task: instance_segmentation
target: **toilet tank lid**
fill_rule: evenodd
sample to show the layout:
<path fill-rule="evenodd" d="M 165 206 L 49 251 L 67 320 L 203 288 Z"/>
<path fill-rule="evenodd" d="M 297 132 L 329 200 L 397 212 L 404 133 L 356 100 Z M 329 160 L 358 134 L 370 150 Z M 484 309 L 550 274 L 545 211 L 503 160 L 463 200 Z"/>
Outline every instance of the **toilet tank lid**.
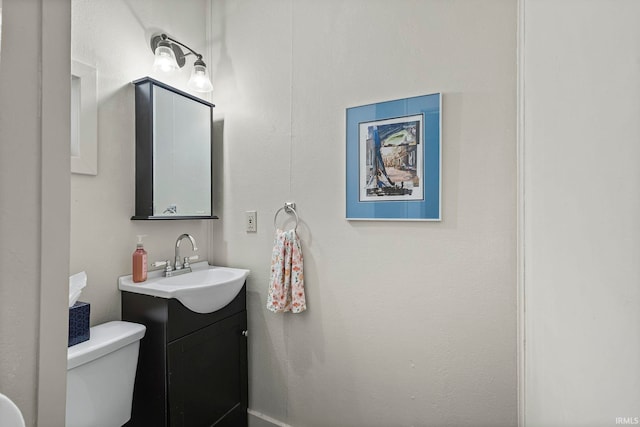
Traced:
<path fill-rule="evenodd" d="M 145 335 L 146 327 L 140 324 L 122 321 L 111 321 L 90 328 L 90 339 L 86 341 L 68 348 L 68 369 L 71 369 L 96 359 L 141 339 Z"/>

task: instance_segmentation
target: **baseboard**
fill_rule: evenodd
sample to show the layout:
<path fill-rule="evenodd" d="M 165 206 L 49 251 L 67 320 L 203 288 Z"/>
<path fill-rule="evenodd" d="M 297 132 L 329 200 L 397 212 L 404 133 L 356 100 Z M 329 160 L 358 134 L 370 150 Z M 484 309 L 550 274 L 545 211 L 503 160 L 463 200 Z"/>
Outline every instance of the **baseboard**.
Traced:
<path fill-rule="evenodd" d="M 257 411 L 250 409 L 247 410 L 248 413 L 249 427 L 294 427 L 290 425 L 277 420 L 269 416 Z"/>

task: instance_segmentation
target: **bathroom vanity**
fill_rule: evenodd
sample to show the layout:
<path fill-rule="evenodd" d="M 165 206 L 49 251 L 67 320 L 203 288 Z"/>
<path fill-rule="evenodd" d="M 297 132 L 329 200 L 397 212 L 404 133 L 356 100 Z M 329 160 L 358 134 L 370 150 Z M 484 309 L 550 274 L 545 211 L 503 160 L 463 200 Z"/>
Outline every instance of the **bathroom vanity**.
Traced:
<path fill-rule="evenodd" d="M 122 319 L 147 326 L 147 332 L 140 345 L 139 361 L 134 390 L 132 418 L 125 426 L 184 427 L 213 426 L 220 427 L 247 427 L 248 388 L 247 371 L 247 340 L 246 283 L 231 302 L 213 313 L 200 314 L 188 309 L 179 300 L 122 291 Z"/>

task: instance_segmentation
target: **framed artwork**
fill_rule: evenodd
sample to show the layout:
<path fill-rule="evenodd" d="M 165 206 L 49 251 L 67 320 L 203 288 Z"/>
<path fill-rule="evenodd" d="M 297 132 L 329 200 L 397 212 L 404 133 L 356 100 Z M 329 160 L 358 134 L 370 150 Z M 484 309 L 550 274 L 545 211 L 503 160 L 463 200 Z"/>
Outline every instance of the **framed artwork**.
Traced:
<path fill-rule="evenodd" d="M 441 221 L 441 112 L 442 96 L 438 93 L 348 108 L 346 114 L 346 219 L 351 220 L 388 220 Z"/>

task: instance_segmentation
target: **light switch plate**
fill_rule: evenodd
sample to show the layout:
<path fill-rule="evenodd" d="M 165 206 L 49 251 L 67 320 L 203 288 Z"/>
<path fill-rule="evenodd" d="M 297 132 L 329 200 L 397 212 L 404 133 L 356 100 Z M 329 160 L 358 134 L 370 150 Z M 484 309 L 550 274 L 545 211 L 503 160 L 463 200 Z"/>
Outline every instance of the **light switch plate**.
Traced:
<path fill-rule="evenodd" d="M 246 232 L 257 232 L 257 211 L 246 211 L 245 214 L 245 226 Z"/>

